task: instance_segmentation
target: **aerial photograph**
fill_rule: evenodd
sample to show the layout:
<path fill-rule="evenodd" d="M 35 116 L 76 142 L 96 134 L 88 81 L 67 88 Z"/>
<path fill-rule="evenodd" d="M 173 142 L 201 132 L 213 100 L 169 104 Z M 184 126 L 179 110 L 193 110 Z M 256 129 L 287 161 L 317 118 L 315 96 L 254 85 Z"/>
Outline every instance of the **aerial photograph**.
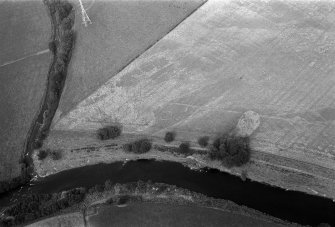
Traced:
<path fill-rule="evenodd" d="M 202 227 L 270 227 L 288 226 L 335 227 L 335 0 L 0 0 L 0 226 L 57 227 L 161 226 Z"/>

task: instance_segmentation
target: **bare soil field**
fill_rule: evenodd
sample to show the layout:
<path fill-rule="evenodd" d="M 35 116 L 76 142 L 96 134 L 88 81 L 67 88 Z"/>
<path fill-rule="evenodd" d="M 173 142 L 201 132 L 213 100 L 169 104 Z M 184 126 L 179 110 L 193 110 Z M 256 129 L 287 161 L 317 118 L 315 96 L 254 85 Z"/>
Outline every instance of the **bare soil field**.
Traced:
<path fill-rule="evenodd" d="M 333 59 L 335 58 L 334 39 L 335 4 L 328 1 L 249 1 L 226 1 L 210 0 L 172 31 L 115 76 L 111 78 L 95 91 L 54 122 L 54 130 L 66 134 L 81 132 L 91 134 L 91 144 L 99 143 L 94 137 L 95 130 L 114 121 L 121 123 L 125 132 L 140 136 L 144 134 L 161 140 L 167 130 L 176 130 L 178 141 L 191 141 L 194 145 L 199 136 L 207 135 L 213 138 L 217 133 L 227 132 L 235 127 L 239 118 L 246 111 L 251 110 L 260 114 L 260 125 L 250 138 L 253 151 L 252 160 L 245 168 L 249 178 L 294 190 L 299 190 L 328 197 L 335 198 L 335 84 Z M 192 160 L 198 160 L 197 164 L 212 166 L 225 170 L 219 163 L 210 163 L 195 155 Z M 50 147 L 56 147 L 62 140 L 58 137 L 51 136 L 48 143 Z M 76 146 L 85 140 L 78 137 L 79 133 L 68 141 L 77 139 Z M 80 157 L 87 162 L 93 155 L 87 154 Z M 45 171 L 54 171 L 46 164 Z M 61 161 L 51 166 L 62 166 Z M 104 161 L 114 161 L 105 157 Z"/>
<path fill-rule="evenodd" d="M 81 19 L 76 20 L 75 25 L 75 29 L 77 33 L 76 45 L 68 71 L 68 77 L 55 119 L 56 122 L 60 115 L 64 115 L 127 65 L 135 58 L 165 35 L 198 7 L 205 2 L 205 0 L 179 1 L 172 0 L 136 1 L 110 1 L 88 0 L 83 3 L 92 22 L 89 26 L 85 27 L 82 24 Z M 81 13 L 78 1 L 71 1 L 75 7 L 77 18 L 81 18 Z"/>
<path fill-rule="evenodd" d="M 40 106 L 46 82 L 51 56 L 48 52 L 48 42 L 50 34 L 50 21 L 42 1 L 2 1 L 0 9 L 0 30 L 2 31 L 0 35 L 0 47 L 1 51 L 0 58 L 0 100 L 1 104 L 0 113 L 0 181 L 8 180 L 20 176 L 21 168 L 19 161 L 23 153 L 25 140 L 29 129 L 34 118 Z"/>

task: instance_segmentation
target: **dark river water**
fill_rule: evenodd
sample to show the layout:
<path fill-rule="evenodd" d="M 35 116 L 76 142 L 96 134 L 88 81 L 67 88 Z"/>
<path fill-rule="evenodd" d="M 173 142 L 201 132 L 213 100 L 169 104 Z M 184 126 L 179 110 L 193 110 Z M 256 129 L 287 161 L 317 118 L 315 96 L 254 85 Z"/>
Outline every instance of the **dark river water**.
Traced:
<path fill-rule="evenodd" d="M 39 180 L 21 190 L 20 194 L 30 191 L 36 193 L 50 193 L 57 192 L 75 187 L 83 186 L 90 187 L 98 184 L 102 184 L 105 180 L 110 179 L 115 183 L 123 183 L 141 180 L 145 181 L 160 182 L 178 186 L 192 191 L 201 193 L 211 197 L 220 198 L 230 200 L 238 204 L 253 208 L 267 214 L 286 220 L 302 224 L 316 225 L 323 222 L 335 226 L 335 203 L 331 200 L 298 192 L 288 191 L 248 180 L 244 182 L 239 178 L 216 170 L 209 169 L 205 169 L 201 171 L 194 171 L 180 164 L 172 162 L 159 162 L 151 160 L 140 160 L 138 161 L 132 161 L 125 164 L 120 162 L 111 164 L 101 164 L 74 169 L 62 172 Z"/>

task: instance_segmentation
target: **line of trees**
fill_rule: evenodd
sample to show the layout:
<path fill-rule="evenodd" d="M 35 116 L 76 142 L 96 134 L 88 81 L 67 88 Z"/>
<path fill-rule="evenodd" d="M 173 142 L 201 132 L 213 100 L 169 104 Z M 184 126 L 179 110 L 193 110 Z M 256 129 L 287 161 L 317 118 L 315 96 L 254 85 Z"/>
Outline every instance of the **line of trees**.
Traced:
<path fill-rule="evenodd" d="M 235 166 L 239 167 L 249 162 L 250 158 L 250 151 L 251 153 L 249 138 L 240 136 L 231 133 L 229 134 L 225 134 L 217 138 L 210 144 L 210 136 L 202 136 L 198 138 L 197 143 L 202 147 L 209 147 L 208 157 L 212 160 L 217 160 L 221 161 L 223 165 L 229 168 Z M 195 152 L 190 148 L 190 142 L 181 142 L 177 150 L 181 154 L 186 155 L 190 155 Z M 176 133 L 174 132 L 166 132 L 164 139 L 166 142 L 170 142 L 174 140 Z"/>
<path fill-rule="evenodd" d="M 152 144 L 150 140 L 146 138 L 142 139 L 141 139 L 128 143 L 124 144 L 123 147 L 124 151 L 138 154 L 142 154 L 147 152 L 151 150 L 152 146 Z"/>
<path fill-rule="evenodd" d="M 54 160 L 58 160 L 62 158 L 62 150 L 55 150 L 45 149 L 47 150 L 42 149 L 38 151 L 37 155 L 39 160 L 43 160 L 47 157 L 49 156 Z"/>
<path fill-rule="evenodd" d="M 33 144 L 33 149 L 38 149 L 42 147 L 43 141 L 46 137 L 48 133 L 50 125 L 58 105 L 59 100 L 64 86 L 67 73 L 67 67 L 71 59 L 71 55 L 75 40 L 75 33 L 73 29 L 75 15 L 74 14 L 73 7 L 69 2 L 62 0 L 43 0 L 49 10 L 52 23 L 52 37 L 49 43 L 49 49 L 53 55 L 53 59 L 48 74 L 48 84 L 47 93 L 45 97 L 43 111 L 43 122 L 39 129 Z"/>

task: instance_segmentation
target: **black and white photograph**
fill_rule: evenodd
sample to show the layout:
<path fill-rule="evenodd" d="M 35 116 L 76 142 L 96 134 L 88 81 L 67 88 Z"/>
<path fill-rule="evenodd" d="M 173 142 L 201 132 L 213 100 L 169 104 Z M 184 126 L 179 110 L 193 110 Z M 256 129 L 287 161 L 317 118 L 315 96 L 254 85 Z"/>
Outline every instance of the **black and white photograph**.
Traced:
<path fill-rule="evenodd" d="M 335 227 L 335 0 L 0 0 L 0 226 L 55 227 L 299 227 Z"/>

